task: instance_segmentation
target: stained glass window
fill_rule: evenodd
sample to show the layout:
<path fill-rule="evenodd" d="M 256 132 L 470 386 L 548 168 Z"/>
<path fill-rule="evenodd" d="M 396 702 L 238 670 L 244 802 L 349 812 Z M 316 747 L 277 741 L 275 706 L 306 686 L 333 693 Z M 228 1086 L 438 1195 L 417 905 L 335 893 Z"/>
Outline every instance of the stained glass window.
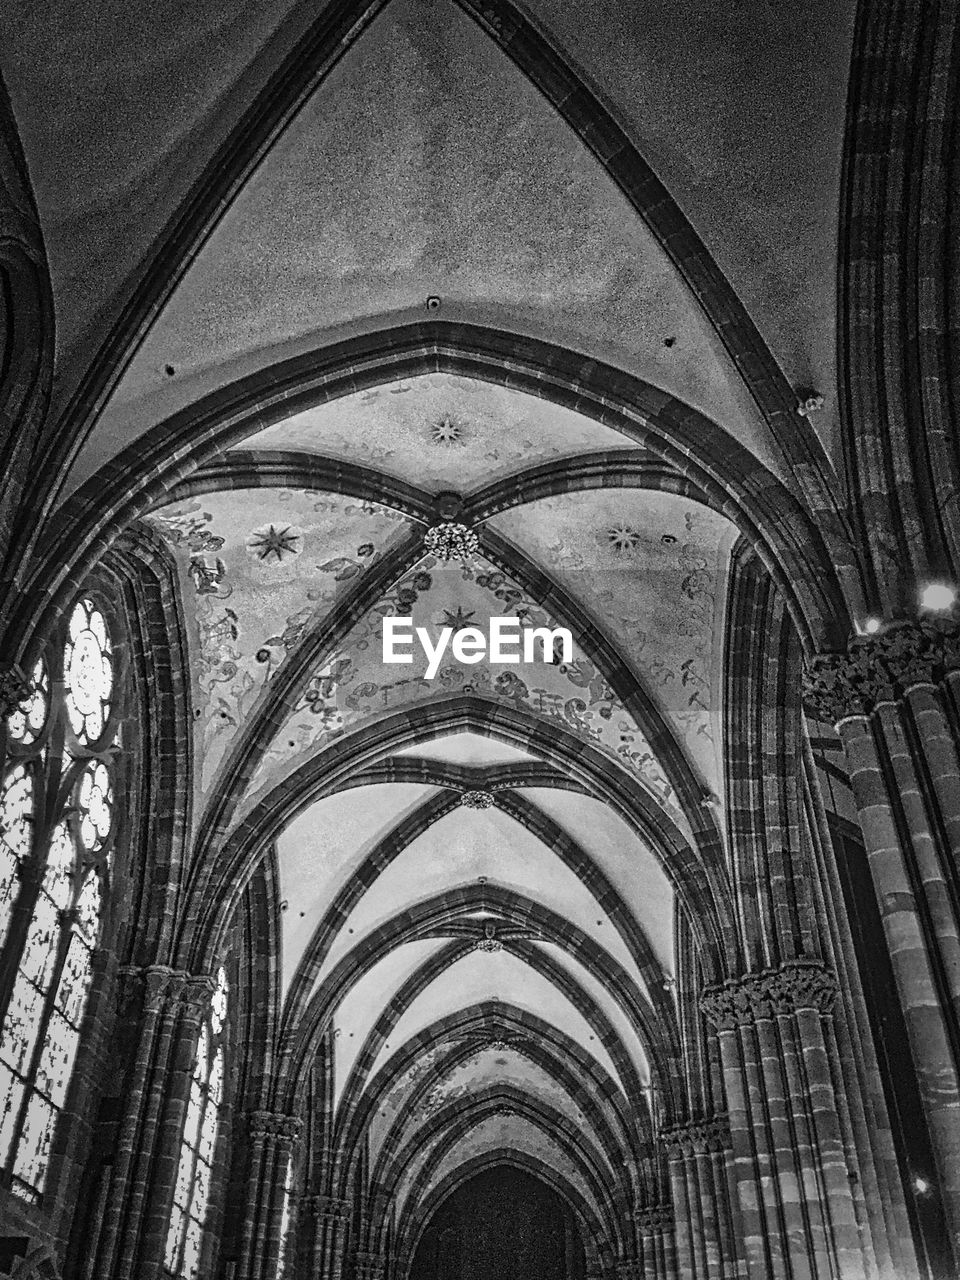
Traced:
<path fill-rule="evenodd" d="M 196 1061 L 192 1079 L 165 1253 L 165 1267 L 168 1275 L 188 1280 L 194 1280 L 198 1273 L 203 1229 L 207 1211 L 224 1078 L 224 1040 L 228 995 L 225 971 L 220 968 L 209 1013 L 200 1033 Z"/>
<path fill-rule="evenodd" d="M 0 1179 L 22 1198 L 35 1203 L 42 1195 L 56 1122 L 66 1100 L 90 990 L 115 826 L 113 776 L 117 730 L 113 707 L 114 689 L 113 648 L 103 615 L 89 597 L 78 601 L 61 635 L 33 667 L 30 691 L 2 726 L 5 766 L 0 785 L 0 945 L 10 981 L 0 988 Z"/>

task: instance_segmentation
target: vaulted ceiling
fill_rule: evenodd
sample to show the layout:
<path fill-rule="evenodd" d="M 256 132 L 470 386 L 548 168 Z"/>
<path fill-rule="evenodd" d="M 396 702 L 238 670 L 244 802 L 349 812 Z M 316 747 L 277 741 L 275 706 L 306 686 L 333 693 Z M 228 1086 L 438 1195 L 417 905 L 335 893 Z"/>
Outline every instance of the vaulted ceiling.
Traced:
<path fill-rule="evenodd" d="M 544 49 L 556 48 L 672 197 L 629 186 L 618 154 L 576 128 L 577 101 L 559 86 L 549 98 L 550 59 L 526 63 L 514 12 L 466 0 L 392 0 L 387 4 L 136 5 L 96 2 L 12 11 L 2 58 L 45 233 L 57 314 L 57 409 L 75 438 L 64 492 L 96 484 L 125 449 L 124 467 L 176 425 L 184 456 L 217 414 L 223 440 L 143 518 L 176 564 L 190 661 L 195 856 L 214 859 L 243 822 L 256 830 L 276 884 L 277 962 L 285 1031 L 305 1055 L 329 1054 L 331 1125 L 358 1135 L 402 1208 L 476 1154 L 510 1144 L 553 1167 L 598 1213 L 628 1136 L 646 1132 L 669 1080 L 679 1032 L 673 995 L 679 909 L 696 914 L 684 862 L 718 846 L 724 826 L 723 666 L 726 583 L 737 513 L 691 482 L 656 446 L 656 413 L 696 411 L 689 431 L 713 453 L 745 458 L 793 494 L 808 480 L 790 450 L 796 438 L 827 472 L 838 447 L 833 359 L 836 217 L 852 2 L 702 4 L 701 0 L 531 0 L 525 8 Z M 645 386 L 647 436 L 514 384 L 504 360 L 487 377 L 450 366 L 389 373 L 390 335 L 425 320 L 428 296 L 440 300 L 432 319 L 547 343 L 587 369 L 605 365 Z M 535 669 L 385 666 L 379 648 L 382 617 L 400 611 L 428 629 L 507 613 L 575 631 L 573 661 Z M 385 371 L 260 414 L 254 400 L 227 430 L 242 390 L 292 360 L 319 368 L 334 345 L 368 339 Z M 443 494 L 479 535 L 481 549 L 463 562 L 439 563 L 422 541 Z M 776 383 L 788 405 L 819 391 L 824 409 L 779 431 L 766 389 Z M 246 160 L 222 149 L 246 137 Z M 196 212 L 219 181 L 220 203 Z"/>

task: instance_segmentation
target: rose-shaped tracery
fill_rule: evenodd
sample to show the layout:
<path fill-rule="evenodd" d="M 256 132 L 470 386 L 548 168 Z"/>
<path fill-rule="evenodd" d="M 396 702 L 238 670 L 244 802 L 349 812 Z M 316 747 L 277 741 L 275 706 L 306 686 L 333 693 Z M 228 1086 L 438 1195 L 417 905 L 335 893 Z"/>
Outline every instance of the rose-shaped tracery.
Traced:
<path fill-rule="evenodd" d="M 64 675 L 67 710 L 71 726 L 78 739 L 84 743 L 95 742 L 101 737 L 110 711 L 114 680 L 112 649 L 103 616 L 90 600 L 82 599 L 75 607 L 70 617 L 67 642 L 64 649 Z"/>
<path fill-rule="evenodd" d="M 87 853 L 94 853 L 102 847 L 110 832 L 113 814 L 113 794 L 108 767 L 101 761 L 95 761 L 87 765 L 81 776 L 77 791 L 79 829 L 81 842 Z"/>

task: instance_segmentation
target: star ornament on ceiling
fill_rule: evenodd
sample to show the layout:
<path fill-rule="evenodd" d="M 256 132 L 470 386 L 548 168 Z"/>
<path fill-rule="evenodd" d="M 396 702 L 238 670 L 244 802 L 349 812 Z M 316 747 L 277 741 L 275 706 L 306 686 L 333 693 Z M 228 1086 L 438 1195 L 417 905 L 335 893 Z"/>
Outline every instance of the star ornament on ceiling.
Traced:
<path fill-rule="evenodd" d="M 446 446 L 463 443 L 463 427 L 449 416 L 444 416 L 431 426 L 430 433 L 432 442 L 437 445 Z"/>
<path fill-rule="evenodd" d="M 264 562 L 268 562 L 272 556 L 279 563 L 287 557 L 292 557 L 298 554 L 300 549 L 300 536 L 289 526 L 279 527 L 272 524 L 255 532 L 248 540 L 248 547 Z"/>
<path fill-rule="evenodd" d="M 444 621 L 441 625 L 450 627 L 455 634 L 462 630 L 471 626 L 471 621 L 475 615 L 475 611 L 465 612 L 462 606 L 458 606 L 455 613 L 448 610 L 443 610 L 444 617 Z"/>
<path fill-rule="evenodd" d="M 619 554 L 635 550 L 640 542 L 640 533 L 622 523 L 608 530 L 607 535 L 608 541 L 612 548 Z"/>

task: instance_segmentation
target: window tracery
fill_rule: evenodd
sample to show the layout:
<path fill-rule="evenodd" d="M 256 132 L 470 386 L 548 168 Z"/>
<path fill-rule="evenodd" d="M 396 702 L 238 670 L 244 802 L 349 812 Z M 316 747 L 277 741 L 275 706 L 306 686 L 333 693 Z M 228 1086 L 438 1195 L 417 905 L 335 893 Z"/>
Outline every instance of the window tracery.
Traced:
<path fill-rule="evenodd" d="M 0 990 L 0 1179 L 25 1201 L 36 1202 L 42 1196 L 55 1126 L 66 1099 L 90 991 L 115 836 L 115 778 L 118 726 L 114 648 L 104 615 L 91 596 L 78 599 L 65 625 L 32 669 L 30 691 L 2 726 L 5 765 L 0 785 L 0 951 L 11 979 Z"/>
<path fill-rule="evenodd" d="M 225 1062 L 224 1049 L 228 988 L 225 971 L 220 968 L 209 1011 L 200 1033 L 190 1092 L 165 1253 L 166 1275 L 188 1280 L 194 1280 L 198 1273 L 203 1230 L 207 1212 L 220 1109 L 222 1103 Z"/>

